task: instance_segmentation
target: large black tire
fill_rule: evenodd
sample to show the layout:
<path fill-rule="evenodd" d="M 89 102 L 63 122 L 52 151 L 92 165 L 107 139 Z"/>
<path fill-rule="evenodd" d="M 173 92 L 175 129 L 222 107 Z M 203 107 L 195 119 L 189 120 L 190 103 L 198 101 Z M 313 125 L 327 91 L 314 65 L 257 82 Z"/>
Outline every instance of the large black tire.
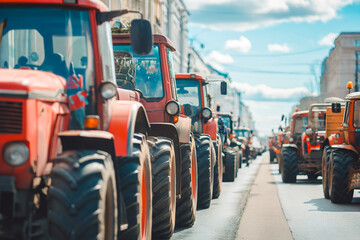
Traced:
<path fill-rule="evenodd" d="M 276 155 L 273 149 L 269 149 L 269 153 L 270 163 L 273 163 L 275 158 L 276 158 Z"/>
<path fill-rule="evenodd" d="M 106 239 L 111 240 L 116 239 L 118 226 L 117 223 L 117 204 L 116 181 L 112 159 L 110 155 L 104 152 L 90 150 L 92 151 L 66 151 L 53 160 L 54 165 L 50 174 L 51 180 L 51 185 L 48 192 L 48 206 L 49 234 L 51 239 L 84 239 Z"/>
<path fill-rule="evenodd" d="M 214 171 L 213 162 L 214 160 L 211 153 L 212 149 L 212 145 L 211 140 L 209 135 L 201 134 L 195 138 L 197 150 L 198 172 L 198 201 L 197 206 L 202 209 L 209 208 L 211 201 L 213 193 Z"/>
<path fill-rule="evenodd" d="M 213 143 L 213 148 L 215 152 L 214 154 L 216 157 L 216 163 L 214 169 L 214 177 L 213 194 L 212 198 L 215 199 L 219 197 L 221 192 L 223 176 L 223 169 L 222 150 L 222 143 L 220 137 L 220 135 L 215 142 L 214 140 Z"/>
<path fill-rule="evenodd" d="M 153 137 L 148 140 L 149 144 L 151 156 L 153 203 L 153 218 L 152 234 L 153 238 L 170 238 L 174 231 L 175 225 L 176 203 L 176 168 L 174 148 L 171 140 L 163 137 Z"/>
<path fill-rule="evenodd" d="M 139 134 L 135 134 L 133 141 L 133 153 L 131 157 L 127 157 L 119 158 L 116 165 L 116 169 L 125 203 L 128 222 L 128 229 L 120 233 L 119 239 L 135 240 L 140 239 L 151 239 L 152 227 L 152 181 L 150 155 L 148 145 L 143 135 Z"/>
<path fill-rule="evenodd" d="M 190 144 L 182 144 L 181 147 L 182 164 L 181 185 L 181 198 L 177 200 L 176 215 L 176 226 L 189 227 L 193 225 L 195 221 L 198 197 L 198 172 L 195 141 L 192 137 L 192 140 Z"/>
<path fill-rule="evenodd" d="M 296 177 L 298 172 L 297 163 L 297 149 L 293 148 L 284 148 L 283 151 L 282 167 L 281 171 L 282 179 L 284 183 L 295 183 L 296 181 Z"/>
<path fill-rule="evenodd" d="M 322 156 L 322 180 L 323 192 L 324 196 L 326 199 L 330 199 L 329 188 L 329 162 L 331 151 L 331 147 L 328 145 L 324 147 L 324 148 Z"/>
<path fill-rule="evenodd" d="M 349 181 L 348 176 L 350 167 L 352 167 L 354 159 L 357 157 L 352 151 L 341 149 L 335 149 L 330 153 L 329 176 L 329 190 L 330 198 L 333 203 L 349 203 L 352 201 L 353 195 L 354 190 L 349 190 Z"/>
<path fill-rule="evenodd" d="M 224 164 L 225 167 L 223 176 L 223 180 L 226 182 L 234 182 L 236 175 L 237 170 L 236 167 L 236 152 L 231 149 L 233 148 L 226 148 L 224 151 L 225 155 Z"/>

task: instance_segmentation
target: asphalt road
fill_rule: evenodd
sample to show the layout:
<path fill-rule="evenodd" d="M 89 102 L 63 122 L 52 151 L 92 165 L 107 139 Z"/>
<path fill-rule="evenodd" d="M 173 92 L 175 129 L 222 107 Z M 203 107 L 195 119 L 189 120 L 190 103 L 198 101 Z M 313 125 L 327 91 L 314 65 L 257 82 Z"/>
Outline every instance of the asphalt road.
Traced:
<path fill-rule="evenodd" d="M 323 197 L 321 177 L 316 181 L 309 182 L 306 176 L 297 176 L 297 183 L 291 184 L 286 184 L 282 183 L 280 174 L 278 174 L 278 164 L 272 164 L 272 171 L 278 190 L 279 196 L 283 211 L 291 231 L 294 239 L 305 240 L 309 239 L 340 240 L 346 239 L 347 240 L 360 239 L 360 194 L 358 190 L 355 190 L 353 202 L 350 204 L 334 204 Z"/>
<path fill-rule="evenodd" d="M 220 197 L 212 200 L 211 205 L 209 209 L 199 210 L 197 212 L 195 224 L 190 228 L 176 229 L 172 239 L 179 240 L 216 240 L 235 239 L 237 232 L 239 223 L 245 207 L 246 201 L 248 197 L 253 183 L 259 168 L 263 156 L 259 156 L 256 160 L 252 161 L 249 167 L 245 167 L 245 164 L 238 172 L 238 176 L 234 182 L 230 183 L 224 182 L 222 185 L 222 191 Z"/>
<path fill-rule="evenodd" d="M 209 240 L 213 239 L 260 240 L 264 239 L 269 240 L 314 240 L 356 240 L 360 239 L 360 191 L 356 190 L 352 204 L 333 204 L 330 200 L 324 199 L 322 191 L 321 176 L 315 181 L 308 181 L 306 176 L 297 176 L 297 183 L 291 184 L 282 183 L 281 176 L 278 172 L 278 164 L 269 164 L 268 152 L 257 158 L 249 167 L 244 167 L 238 171 L 238 177 L 234 183 L 223 183 L 223 188 L 219 199 L 213 200 L 209 209 L 197 211 L 197 217 L 193 227 L 185 229 L 176 229 L 172 239 L 200 239 Z"/>

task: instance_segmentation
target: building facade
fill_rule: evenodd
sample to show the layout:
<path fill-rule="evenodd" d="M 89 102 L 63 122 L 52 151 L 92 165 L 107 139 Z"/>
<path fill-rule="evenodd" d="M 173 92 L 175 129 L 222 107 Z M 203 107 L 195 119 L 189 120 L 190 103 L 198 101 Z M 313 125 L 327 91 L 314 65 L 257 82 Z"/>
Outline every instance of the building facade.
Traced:
<path fill-rule="evenodd" d="M 322 74 L 320 82 L 320 96 L 322 101 L 328 97 L 336 97 L 345 98 L 348 92 L 346 85 L 348 81 L 352 81 L 354 85 L 354 90 L 360 91 L 359 75 L 358 72 L 359 72 L 360 44 L 360 32 L 358 33 L 342 33 L 336 38 L 335 42 L 335 46 L 330 52 L 329 56 L 325 58 L 322 64 Z"/>

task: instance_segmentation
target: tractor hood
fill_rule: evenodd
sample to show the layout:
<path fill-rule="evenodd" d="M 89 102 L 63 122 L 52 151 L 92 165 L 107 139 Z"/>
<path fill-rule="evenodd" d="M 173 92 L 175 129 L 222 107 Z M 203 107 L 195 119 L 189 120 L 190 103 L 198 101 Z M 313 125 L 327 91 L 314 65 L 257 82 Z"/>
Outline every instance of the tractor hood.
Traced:
<path fill-rule="evenodd" d="M 66 85 L 66 81 L 64 78 L 49 72 L 29 70 L 18 69 L 14 70 L 4 69 L 0 69 L 0 96 L 5 97 L 28 98 L 39 99 L 51 101 L 66 101 L 65 91 Z"/>

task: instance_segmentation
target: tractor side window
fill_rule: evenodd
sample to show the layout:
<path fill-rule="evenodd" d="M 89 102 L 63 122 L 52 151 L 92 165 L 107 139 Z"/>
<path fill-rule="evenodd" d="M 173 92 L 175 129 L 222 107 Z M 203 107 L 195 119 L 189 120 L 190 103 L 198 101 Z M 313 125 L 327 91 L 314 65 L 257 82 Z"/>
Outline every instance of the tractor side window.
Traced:
<path fill-rule="evenodd" d="M 167 53 L 169 66 L 169 70 L 171 82 L 171 86 L 172 96 L 177 100 L 176 84 L 174 68 L 173 57 L 172 51 L 169 49 L 167 49 Z"/>
<path fill-rule="evenodd" d="M 359 128 L 360 126 L 360 100 L 356 100 L 354 103 L 354 109 L 353 124 L 355 128 Z"/>
<path fill-rule="evenodd" d="M 346 103 L 345 110 L 344 114 L 343 123 L 344 126 L 348 126 L 349 122 L 349 117 L 350 105 L 350 101 L 347 101 Z"/>
<path fill-rule="evenodd" d="M 105 22 L 99 26 L 98 27 L 98 35 L 100 50 L 100 54 L 102 57 L 101 59 L 103 75 L 103 80 L 113 82 L 116 86 L 115 69 L 113 51 L 112 39 L 111 34 L 110 24 L 109 22 Z"/>
<path fill-rule="evenodd" d="M 1 68 L 20 69 L 32 69 L 36 70 L 40 67 L 44 60 L 45 56 L 44 43 L 44 39 L 36 29 L 18 29 L 14 30 L 10 30 L 2 37 L 1 42 Z M 24 48 L 24 42 L 27 45 Z"/>

